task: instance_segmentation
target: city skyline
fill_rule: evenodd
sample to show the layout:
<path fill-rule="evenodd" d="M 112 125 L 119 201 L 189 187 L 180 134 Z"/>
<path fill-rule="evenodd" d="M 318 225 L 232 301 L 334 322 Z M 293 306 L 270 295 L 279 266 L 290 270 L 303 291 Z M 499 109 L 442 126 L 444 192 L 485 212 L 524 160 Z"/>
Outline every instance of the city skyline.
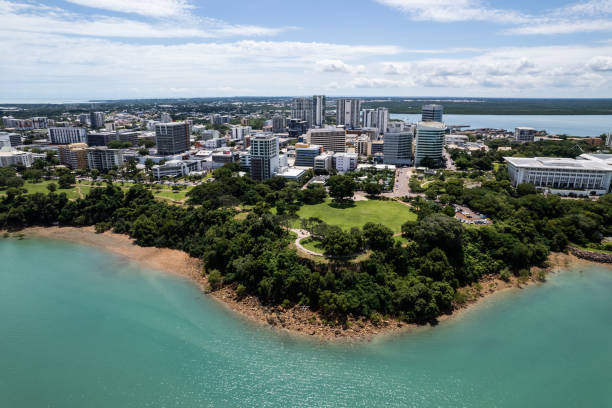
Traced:
<path fill-rule="evenodd" d="M 0 67 L 3 101 L 85 100 L 96 99 L 221 97 L 228 96 L 300 96 L 320 94 L 344 96 L 519 97 L 605 97 L 612 94 L 612 4 L 611 0 L 516 2 L 465 0 L 368 0 L 285 4 L 275 0 L 263 0 L 254 4 L 233 0 L 222 3 L 181 0 L 130 1 L 128 5 L 116 0 L 20 1 L 0 0 L 0 29 L 5 39 L 0 48 L 13 62 Z"/>

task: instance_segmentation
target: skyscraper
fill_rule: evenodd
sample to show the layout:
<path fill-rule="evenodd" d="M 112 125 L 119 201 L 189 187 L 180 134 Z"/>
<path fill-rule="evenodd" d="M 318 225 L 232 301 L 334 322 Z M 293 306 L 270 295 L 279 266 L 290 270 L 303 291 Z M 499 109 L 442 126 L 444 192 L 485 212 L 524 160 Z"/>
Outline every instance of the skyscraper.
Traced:
<path fill-rule="evenodd" d="M 446 128 L 444 124 L 439 122 L 429 122 L 420 122 L 417 126 L 417 130 L 415 156 L 415 165 L 417 166 L 421 165 L 422 161 L 427 158 L 432 159 L 435 165 L 439 165 L 442 161 L 443 149 Z"/>
<path fill-rule="evenodd" d="M 92 112 L 90 115 L 90 122 L 91 128 L 96 129 L 104 127 L 105 117 L 103 112 Z"/>
<path fill-rule="evenodd" d="M 380 107 L 376 109 L 376 124 L 374 127 L 378 128 L 379 134 L 383 134 L 388 131 L 387 130 L 389 125 L 389 112 L 388 108 Z"/>
<path fill-rule="evenodd" d="M 377 127 L 377 111 L 374 109 L 363 109 L 362 112 L 362 126 L 365 128 L 373 128 Z"/>
<path fill-rule="evenodd" d="M 325 125 L 326 117 L 326 97 L 323 95 L 313 95 L 313 107 L 312 122 L 313 120 L 312 126 L 321 127 Z"/>
<path fill-rule="evenodd" d="M 343 125 L 347 128 L 354 129 L 360 127 L 360 121 L 361 101 L 356 98 L 348 98 L 344 99 L 338 99 L 336 104 L 337 106 L 336 118 L 337 120 L 337 125 Z"/>
<path fill-rule="evenodd" d="M 263 181 L 273 177 L 278 170 L 279 166 L 279 141 L 278 137 L 266 134 L 258 134 L 251 139 L 250 164 L 251 176 L 253 180 Z"/>
<path fill-rule="evenodd" d="M 175 122 L 173 123 L 166 123 L 156 124 L 155 128 L 156 136 L 157 150 L 159 155 L 171 155 L 186 152 L 190 147 L 190 140 L 189 125 L 184 122 Z"/>
<path fill-rule="evenodd" d="M 394 122 L 389 127 L 388 132 L 385 132 L 384 137 L 383 154 L 384 152 L 384 163 L 399 166 L 407 166 L 412 164 L 412 154 L 413 134 L 411 130 L 404 129 L 404 123 L 400 122 Z"/>
<path fill-rule="evenodd" d="M 272 119 L 272 132 L 277 133 L 282 133 L 286 131 L 287 123 L 286 124 L 286 119 L 284 116 L 280 115 L 275 115 Z"/>
<path fill-rule="evenodd" d="M 292 103 L 291 114 L 291 118 L 296 119 L 302 120 L 307 122 L 309 128 L 313 126 L 313 103 L 314 99 L 310 97 L 300 97 L 298 98 L 293 98 Z"/>
<path fill-rule="evenodd" d="M 443 122 L 443 106 L 441 105 L 429 104 L 431 105 L 424 105 L 422 108 L 422 122 Z"/>

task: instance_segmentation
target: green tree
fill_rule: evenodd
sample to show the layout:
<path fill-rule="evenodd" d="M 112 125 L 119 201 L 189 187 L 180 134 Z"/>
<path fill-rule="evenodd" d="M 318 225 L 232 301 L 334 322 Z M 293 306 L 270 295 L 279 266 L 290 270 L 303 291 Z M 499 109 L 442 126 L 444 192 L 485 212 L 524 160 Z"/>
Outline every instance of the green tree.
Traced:
<path fill-rule="evenodd" d="M 60 177 L 58 181 L 59 187 L 61 189 L 69 189 L 76 182 L 74 174 L 70 173 L 66 173 L 61 176 Z"/>
<path fill-rule="evenodd" d="M 330 196 L 335 200 L 341 202 L 350 200 L 353 196 L 356 189 L 356 184 L 352 177 L 345 175 L 335 175 L 337 176 L 332 176 L 328 179 L 327 184 L 329 191 Z"/>

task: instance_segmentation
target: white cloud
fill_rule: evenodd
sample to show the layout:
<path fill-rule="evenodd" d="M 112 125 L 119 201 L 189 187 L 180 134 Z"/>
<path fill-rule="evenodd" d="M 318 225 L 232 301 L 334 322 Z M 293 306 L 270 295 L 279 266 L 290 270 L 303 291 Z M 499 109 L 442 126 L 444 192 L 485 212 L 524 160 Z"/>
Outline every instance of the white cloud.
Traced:
<path fill-rule="evenodd" d="M 612 72 L 612 57 L 608 56 L 597 56 L 590 60 L 588 65 L 593 71 L 608 72 Z"/>
<path fill-rule="evenodd" d="M 183 0 L 92 0 L 65 0 L 71 3 L 92 8 L 107 10 L 124 13 L 130 13 L 153 17 L 168 17 L 181 16 L 190 12 L 194 7 L 189 1 Z"/>
<path fill-rule="evenodd" d="M 216 38 L 233 37 L 272 36 L 290 28 L 287 27 L 273 28 L 250 25 L 234 25 L 210 18 L 204 18 L 198 23 L 183 20 L 179 25 L 175 22 L 156 22 L 152 23 L 123 18 L 104 16 L 94 16 L 86 17 L 82 15 L 71 13 L 59 8 L 52 8 L 38 4 L 20 3 L 0 0 L 0 28 L 13 31 L 76 35 L 100 37 L 139 38 Z"/>
<path fill-rule="evenodd" d="M 504 10 L 487 7 L 482 1 L 478 0 L 375 0 L 380 3 L 397 9 L 405 13 L 416 20 L 444 22 L 473 21 L 485 21 L 496 22 L 506 24 L 511 21 L 518 22 L 525 22 L 530 20 L 530 18 L 516 11 L 510 10 Z"/>
<path fill-rule="evenodd" d="M 316 62 L 317 70 L 321 72 L 334 73 L 362 73 L 366 71 L 365 66 L 361 65 L 353 66 L 347 64 L 340 60 L 334 59 L 329 59 L 325 60 L 321 60 Z"/>

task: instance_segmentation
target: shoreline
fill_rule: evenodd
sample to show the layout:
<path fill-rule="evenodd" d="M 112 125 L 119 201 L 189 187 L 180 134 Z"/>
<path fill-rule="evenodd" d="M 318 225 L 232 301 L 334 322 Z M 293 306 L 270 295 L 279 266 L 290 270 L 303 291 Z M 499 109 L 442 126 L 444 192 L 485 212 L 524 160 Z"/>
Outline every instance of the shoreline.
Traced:
<path fill-rule="evenodd" d="M 218 290 L 211 292 L 205 291 L 209 281 L 202 274 L 203 265 L 201 260 L 191 257 L 182 250 L 137 246 L 128 235 L 114 234 L 110 231 L 100 234 L 96 233 L 93 227 L 30 227 L 10 234 L 15 237 L 22 233 L 24 237 L 52 239 L 85 245 L 104 250 L 138 263 L 142 266 L 172 274 L 189 280 L 221 305 L 249 322 L 269 327 L 284 333 L 325 341 L 345 341 L 352 342 L 371 341 L 374 337 L 405 334 L 417 329 L 426 328 L 431 326 L 405 323 L 394 319 L 384 319 L 378 326 L 363 318 L 349 318 L 344 326 L 330 325 L 324 322 L 319 315 L 306 308 L 296 306 L 287 310 L 279 306 L 263 306 L 255 296 L 249 296 L 239 299 L 233 286 L 227 285 Z M 581 259 L 573 255 L 561 253 L 552 253 L 548 258 L 549 268 L 532 268 L 531 277 L 524 282 L 513 276 L 508 282 L 492 276 L 486 276 L 477 283 L 459 290 L 465 296 L 465 302 L 456 306 L 451 314 L 441 315 L 438 319 L 439 323 L 459 316 L 496 294 L 542 282 L 536 278 L 539 272 L 547 274 L 582 264 L 603 266 L 607 265 Z"/>

